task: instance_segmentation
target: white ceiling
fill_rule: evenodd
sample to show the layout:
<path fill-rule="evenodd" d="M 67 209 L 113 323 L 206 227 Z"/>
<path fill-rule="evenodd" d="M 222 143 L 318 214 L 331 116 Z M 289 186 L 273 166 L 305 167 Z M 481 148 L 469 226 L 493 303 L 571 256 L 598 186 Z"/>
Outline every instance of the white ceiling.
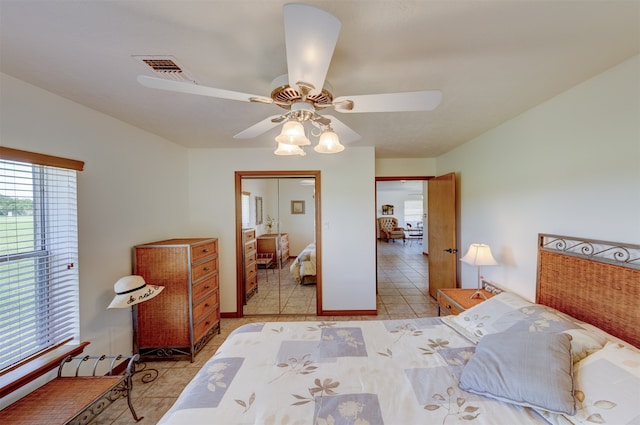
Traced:
<path fill-rule="evenodd" d="M 443 93 L 443 102 L 435 111 L 353 114 L 331 112 L 363 137 L 350 146 L 375 146 L 377 158 L 435 157 L 640 52 L 640 1 L 457 1 L 383 1 L 353 0 L 349 1 L 306 1 L 336 15 L 343 23 L 327 78 L 333 87 L 334 96 L 440 89 Z M 277 128 L 253 140 L 235 140 L 232 136 L 266 117 L 283 112 L 279 107 L 161 91 L 143 87 L 135 81 L 138 74 L 153 74 L 132 55 L 171 55 L 202 85 L 268 96 L 272 79 L 286 71 L 282 6 L 286 1 L 208 0 L 117 1 L 103 0 L 67 1 L 0 0 L 0 71 L 30 83 L 188 147 L 274 147 Z"/>

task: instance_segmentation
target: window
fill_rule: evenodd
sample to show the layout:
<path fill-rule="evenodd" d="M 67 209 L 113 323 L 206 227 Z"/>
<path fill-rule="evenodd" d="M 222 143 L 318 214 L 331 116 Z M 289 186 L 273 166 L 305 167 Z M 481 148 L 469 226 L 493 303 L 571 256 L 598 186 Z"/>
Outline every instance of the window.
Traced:
<path fill-rule="evenodd" d="M 418 200 L 404 200 L 404 222 L 409 223 L 415 226 L 423 221 L 423 203 L 422 199 Z"/>
<path fill-rule="evenodd" d="M 242 203 L 242 226 L 243 228 L 250 227 L 250 216 L 251 218 L 250 209 L 250 193 L 248 192 L 242 192 L 242 199 L 241 197 Z"/>
<path fill-rule="evenodd" d="M 77 226 L 76 171 L 83 168 L 80 162 L 1 148 L 0 153 L 0 342 L 0 370 L 19 362 L 45 349 L 69 340 L 77 341 L 79 337 L 79 308 Z M 75 169 L 46 165 L 57 160 L 76 162 Z"/>

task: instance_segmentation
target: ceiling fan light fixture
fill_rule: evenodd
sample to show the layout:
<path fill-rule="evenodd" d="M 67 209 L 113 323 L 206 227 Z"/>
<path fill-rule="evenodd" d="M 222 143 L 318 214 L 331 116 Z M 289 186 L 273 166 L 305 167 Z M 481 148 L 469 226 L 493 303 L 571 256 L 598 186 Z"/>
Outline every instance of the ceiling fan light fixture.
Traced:
<path fill-rule="evenodd" d="M 301 148 L 297 145 L 281 143 L 278 143 L 278 147 L 274 152 L 275 155 L 286 156 L 291 156 L 296 155 L 305 156 L 306 152 Z"/>
<path fill-rule="evenodd" d="M 300 146 L 306 146 L 311 144 L 310 140 L 306 137 L 304 127 L 301 122 L 295 121 L 287 121 L 283 126 L 282 130 L 280 134 L 274 138 L 280 144 L 284 144 Z"/>
<path fill-rule="evenodd" d="M 342 152 L 346 148 L 341 144 L 337 135 L 333 130 L 329 129 L 321 133 L 318 144 L 313 148 L 316 152 L 329 154 Z"/>

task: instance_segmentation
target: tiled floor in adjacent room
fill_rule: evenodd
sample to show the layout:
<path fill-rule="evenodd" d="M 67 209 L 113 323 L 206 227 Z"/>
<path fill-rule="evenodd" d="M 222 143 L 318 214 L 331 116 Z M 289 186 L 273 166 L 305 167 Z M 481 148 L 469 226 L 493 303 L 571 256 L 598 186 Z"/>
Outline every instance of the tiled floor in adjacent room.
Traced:
<path fill-rule="evenodd" d="M 185 360 L 177 361 L 148 362 L 147 367 L 156 368 L 160 374 L 155 381 L 145 384 L 140 381 L 141 373 L 135 376 L 132 400 L 138 416 L 144 416 L 143 420 L 137 423 L 141 425 L 156 424 L 177 398 L 181 391 L 232 331 L 243 324 L 259 321 L 300 321 L 404 319 L 408 318 L 437 316 L 437 307 L 435 301 L 428 294 L 428 276 L 427 257 L 422 254 L 422 246 L 416 242 L 403 244 L 400 240 L 394 243 L 378 242 L 378 279 L 377 316 L 345 316 L 331 317 L 315 315 L 315 286 L 285 285 L 287 289 L 279 289 L 278 301 L 274 298 L 276 289 L 267 286 L 265 279 L 265 270 L 259 270 L 259 291 L 254 297 L 261 302 L 254 304 L 254 310 L 246 310 L 252 313 L 260 313 L 259 305 L 265 303 L 271 307 L 263 309 L 266 313 L 273 311 L 274 305 L 278 304 L 283 314 L 246 316 L 239 319 L 221 319 L 221 334 L 214 337 L 197 356 L 193 363 Z M 91 424 L 111 424 L 115 425 L 136 424 L 129 410 L 125 399 L 119 399 L 99 415 Z M 269 282 L 276 282 L 270 273 Z M 289 266 L 285 266 L 283 277 Z"/>

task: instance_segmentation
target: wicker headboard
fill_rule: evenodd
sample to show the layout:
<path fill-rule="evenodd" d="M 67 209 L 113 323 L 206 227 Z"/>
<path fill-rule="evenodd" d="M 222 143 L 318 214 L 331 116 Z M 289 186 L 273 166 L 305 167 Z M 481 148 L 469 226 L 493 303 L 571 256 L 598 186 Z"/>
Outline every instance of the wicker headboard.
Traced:
<path fill-rule="evenodd" d="M 554 308 L 595 326 L 640 348 L 640 245 L 624 244 L 539 233 L 538 242 L 537 302 Z"/>

